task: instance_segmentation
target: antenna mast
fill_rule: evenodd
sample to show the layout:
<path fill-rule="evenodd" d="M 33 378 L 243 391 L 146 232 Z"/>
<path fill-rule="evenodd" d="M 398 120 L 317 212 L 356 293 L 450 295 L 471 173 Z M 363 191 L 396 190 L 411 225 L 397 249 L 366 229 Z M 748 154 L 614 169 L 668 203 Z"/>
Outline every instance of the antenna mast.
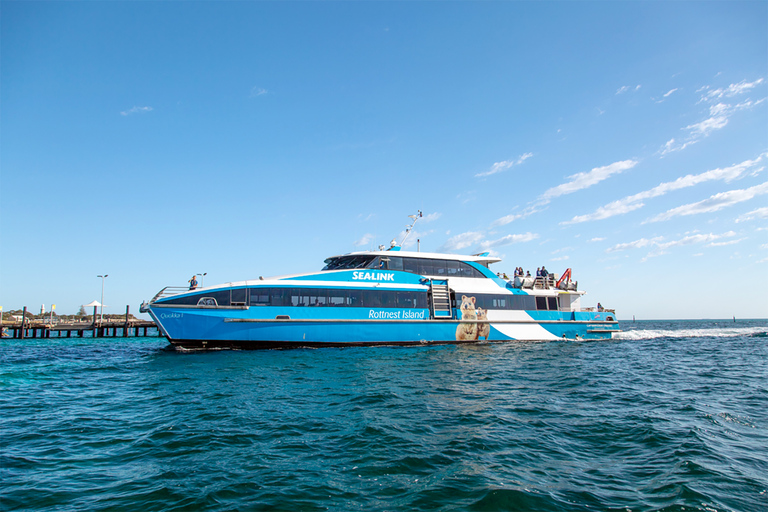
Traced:
<path fill-rule="evenodd" d="M 400 244 L 401 248 L 404 244 L 411 232 L 413 227 L 418 219 L 423 217 L 422 211 L 418 209 L 418 213 L 414 215 L 409 215 L 409 216 L 413 221 L 410 225 L 406 227 L 406 230 L 405 235 L 403 239 Z"/>

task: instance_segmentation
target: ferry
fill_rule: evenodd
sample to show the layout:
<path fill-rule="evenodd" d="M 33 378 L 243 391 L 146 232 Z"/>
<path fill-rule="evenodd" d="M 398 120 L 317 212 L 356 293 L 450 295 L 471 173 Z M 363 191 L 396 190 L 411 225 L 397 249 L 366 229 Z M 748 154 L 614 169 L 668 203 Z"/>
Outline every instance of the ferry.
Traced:
<path fill-rule="evenodd" d="M 560 276 L 550 274 L 545 277 L 507 276 L 492 271 L 490 266 L 502 260 L 487 253 L 463 255 L 401 250 L 420 213 L 413 218 L 402 242 L 370 251 L 361 251 L 329 257 L 319 272 L 233 282 L 207 287 L 165 287 L 141 307 L 141 311 L 149 314 L 170 343 L 178 349 L 194 350 L 385 345 L 415 345 L 504 341 L 585 340 L 611 339 L 620 330 L 614 310 L 581 306 L 582 291 L 568 269 Z"/>

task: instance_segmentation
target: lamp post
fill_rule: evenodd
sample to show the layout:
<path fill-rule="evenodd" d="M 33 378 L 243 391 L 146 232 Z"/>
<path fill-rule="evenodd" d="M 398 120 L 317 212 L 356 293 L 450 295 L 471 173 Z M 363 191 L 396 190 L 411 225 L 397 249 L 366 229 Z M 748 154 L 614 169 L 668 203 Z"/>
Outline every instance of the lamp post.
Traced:
<path fill-rule="evenodd" d="M 103 299 L 104 295 L 104 281 L 107 276 L 108 278 L 108 274 L 96 276 L 102 279 L 101 300 L 101 307 L 100 322 L 99 320 L 100 325 L 102 324 L 103 320 L 103 311 L 104 303 Z"/>
<path fill-rule="evenodd" d="M 204 288 L 204 278 L 206 274 L 207 276 L 207 272 L 205 273 L 199 273 L 195 275 L 200 276 L 201 276 L 201 288 Z"/>

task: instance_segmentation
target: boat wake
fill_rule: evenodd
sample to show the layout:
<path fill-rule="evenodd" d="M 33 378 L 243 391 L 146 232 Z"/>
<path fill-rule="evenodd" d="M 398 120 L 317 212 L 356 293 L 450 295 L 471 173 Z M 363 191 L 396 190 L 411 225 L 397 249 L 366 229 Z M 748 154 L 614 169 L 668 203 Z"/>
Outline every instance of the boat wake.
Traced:
<path fill-rule="evenodd" d="M 764 338 L 768 337 L 768 333 L 763 325 L 753 327 L 739 327 L 725 328 L 721 327 L 703 328 L 681 329 L 647 329 L 629 330 L 614 334 L 614 339 L 625 340 L 645 340 L 663 338 L 681 339 L 698 337 L 717 338 L 756 337 Z"/>

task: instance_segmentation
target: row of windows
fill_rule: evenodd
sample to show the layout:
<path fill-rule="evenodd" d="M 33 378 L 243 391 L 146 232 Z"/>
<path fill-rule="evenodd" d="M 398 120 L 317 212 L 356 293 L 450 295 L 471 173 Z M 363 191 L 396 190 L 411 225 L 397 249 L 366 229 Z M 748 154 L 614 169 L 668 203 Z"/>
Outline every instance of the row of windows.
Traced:
<path fill-rule="evenodd" d="M 510 295 L 488 294 L 474 294 L 474 307 L 489 310 L 559 310 L 558 297 L 537 297 L 529 295 Z M 453 302 L 453 307 L 460 308 L 462 301 L 462 296 L 457 294 Z"/>
<path fill-rule="evenodd" d="M 427 308 L 427 292 L 386 290 L 356 290 L 333 288 L 300 288 L 260 287 L 248 289 L 244 288 L 201 293 L 169 300 L 164 304 L 191 305 L 209 305 L 228 306 L 232 305 L 271 306 L 355 307 L 382 308 Z"/>
<path fill-rule="evenodd" d="M 427 308 L 427 293 L 414 291 L 342 289 L 338 288 L 303 288 L 259 287 L 231 289 L 200 293 L 164 301 L 164 304 L 226 306 L 234 305 L 300 307 L 304 306 L 319 307 L 415 308 Z M 474 299 L 474 307 L 489 310 L 559 310 L 558 297 L 538 297 L 526 295 L 478 294 L 474 294 L 469 297 Z M 453 308 L 461 308 L 462 294 L 453 298 Z"/>
<path fill-rule="evenodd" d="M 459 277 L 482 278 L 486 277 L 480 271 L 468 264 L 460 261 L 425 258 L 415 258 L 395 256 L 383 256 L 360 255 L 356 256 L 342 256 L 326 260 L 326 265 L 322 270 L 338 270 L 360 268 L 368 268 L 388 270 L 398 270 L 416 274 L 443 277 Z"/>

